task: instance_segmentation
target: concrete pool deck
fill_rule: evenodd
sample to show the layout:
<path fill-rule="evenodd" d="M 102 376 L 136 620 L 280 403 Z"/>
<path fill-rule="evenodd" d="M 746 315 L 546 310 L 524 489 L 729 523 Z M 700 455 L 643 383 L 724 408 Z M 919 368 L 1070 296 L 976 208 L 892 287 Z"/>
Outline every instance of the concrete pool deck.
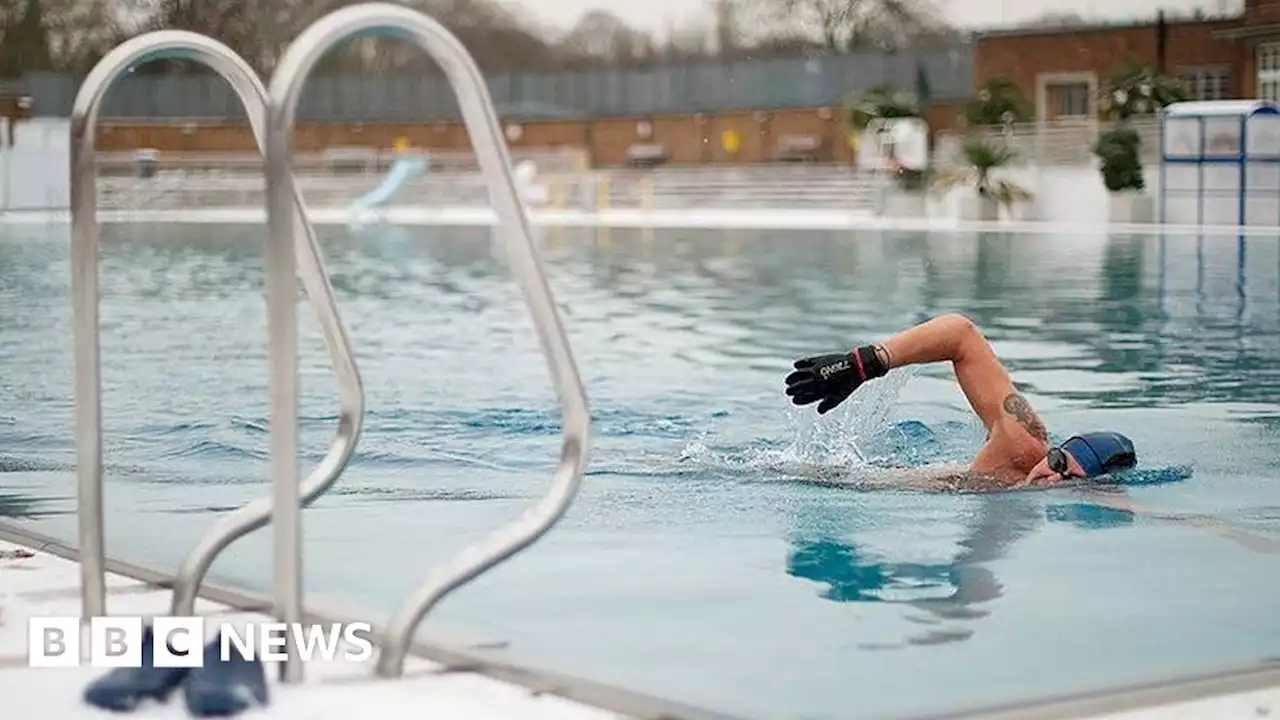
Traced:
<path fill-rule="evenodd" d="M 622 717 L 704 720 L 733 720 L 731 715 L 708 711 L 522 665 L 503 657 L 501 648 L 474 645 L 426 627 L 418 636 L 401 678 L 389 681 L 372 675 L 373 662 L 315 661 L 306 663 L 306 682 L 295 687 L 276 683 L 275 667 L 266 667 L 271 704 L 246 716 L 319 719 L 353 718 L 372 711 L 375 717 L 506 718 L 561 720 L 605 720 Z M 51 539 L 0 521 L 0 692 L 8 717 L 50 719 L 121 716 L 86 705 L 81 698 L 86 685 L 107 671 L 86 664 L 76 668 L 28 668 L 28 618 L 35 616 L 76 616 L 80 614 L 80 570 L 75 550 Z M 165 575 L 126 563 L 109 562 L 107 598 L 111 615 L 167 615 L 170 596 Z M 204 588 L 194 610 L 199 616 L 233 623 L 268 622 L 269 601 L 232 590 Z M 140 708 L 133 715 L 150 718 L 189 717 L 181 698 L 175 695 L 167 704 Z M 308 622 L 353 622 L 356 616 L 340 610 L 319 612 L 310 607 Z"/>
<path fill-rule="evenodd" d="M 500 650 L 446 644 L 432 639 L 416 643 L 403 678 L 388 681 L 372 676 L 368 664 L 342 661 L 308 663 L 306 683 L 282 687 L 269 667 L 270 705 L 245 715 L 286 718 L 347 719 L 373 711 L 380 717 L 420 717 L 583 720 L 629 717 L 659 719 L 726 720 L 735 717 L 518 664 L 503 658 Z M 39 717 L 45 720 L 118 715 L 86 706 L 80 698 L 86 684 L 104 672 L 98 668 L 31 668 L 27 666 L 27 618 L 34 616 L 79 615 L 79 570 L 75 549 L 20 527 L 0 522 L 0 696 L 15 717 Z M 1197 720 L 1267 717 L 1280 710 L 1280 663 L 1268 666 L 1040 702 L 929 716 L 973 720 L 1092 718 L 1099 720 L 1154 720 L 1161 717 Z M 167 576 L 135 565 L 111 561 L 107 592 L 112 614 L 149 616 L 168 612 Z M 235 623 L 266 620 L 267 600 L 230 590 L 205 588 L 195 610 L 199 615 Z M 188 717 L 180 697 L 174 697 L 166 704 L 141 707 L 134 715 L 151 718 Z M 312 613 L 310 619 L 317 622 L 341 619 L 341 615 Z M 423 635 L 440 635 L 430 627 Z"/>
<path fill-rule="evenodd" d="M 597 211 L 538 209 L 528 211 L 532 224 L 545 227 L 663 229 L 748 229 L 805 231 L 876 230 L 916 232 L 936 231 L 985 233 L 1000 232 L 1041 235 L 1110 234 L 1250 237 L 1280 237 L 1280 226 L 1188 225 L 1152 223 L 1130 224 L 1036 220 L 965 221 L 946 217 L 912 218 L 881 217 L 863 210 L 774 208 L 645 209 L 615 208 Z M 96 215 L 102 223 L 265 224 L 267 215 L 263 207 L 230 207 L 175 210 L 100 210 Z M 498 221 L 492 209 L 481 207 L 423 208 L 396 206 L 381 212 L 381 222 L 387 225 L 477 227 L 496 226 Z M 62 210 L 42 211 L 0 211 L 0 224 L 25 225 L 70 224 L 70 212 Z M 346 208 L 308 208 L 308 219 L 316 226 L 350 225 L 354 218 Z M 364 224 L 365 229 L 377 229 L 377 225 Z"/>

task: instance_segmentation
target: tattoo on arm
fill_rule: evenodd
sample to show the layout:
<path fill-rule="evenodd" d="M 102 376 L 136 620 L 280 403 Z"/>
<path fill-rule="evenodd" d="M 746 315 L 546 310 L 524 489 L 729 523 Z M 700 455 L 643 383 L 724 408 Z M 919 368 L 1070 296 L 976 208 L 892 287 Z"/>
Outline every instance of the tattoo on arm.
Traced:
<path fill-rule="evenodd" d="M 1030 435 L 1044 442 L 1048 442 L 1048 435 L 1047 430 L 1038 415 L 1024 397 L 1017 392 L 1013 392 L 1006 396 L 1003 402 L 1004 411 L 1015 418 L 1027 431 Z"/>

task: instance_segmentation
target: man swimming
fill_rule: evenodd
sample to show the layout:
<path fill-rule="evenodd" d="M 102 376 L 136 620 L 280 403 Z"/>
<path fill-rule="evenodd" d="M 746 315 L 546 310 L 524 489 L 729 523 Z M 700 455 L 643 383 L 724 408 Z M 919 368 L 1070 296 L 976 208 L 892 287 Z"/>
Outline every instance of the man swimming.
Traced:
<path fill-rule="evenodd" d="M 883 376 L 893 367 L 950 361 L 958 381 L 971 406 L 987 428 L 988 438 L 969 466 L 968 472 L 988 478 L 1005 487 L 1049 484 L 1072 478 L 1089 478 L 1136 465 L 1136 455 L 1131 440 L 1115 432 L 1096 432 L 1074 436 L 1059 446 L 1051 446 L 1046 427 L 1028 401 L 1014 388 L 1011 378 L 982 333 L 967 317 L 950 313 L 898 333 L 882 343 L 862 346 L 850 352 L 807 357 L 794 362 L 794 371 L 786 377 L 786 392 L 796 406 L 820 402 L 816 410 L 822 415 L 838 406 L 865 382 Z"/>

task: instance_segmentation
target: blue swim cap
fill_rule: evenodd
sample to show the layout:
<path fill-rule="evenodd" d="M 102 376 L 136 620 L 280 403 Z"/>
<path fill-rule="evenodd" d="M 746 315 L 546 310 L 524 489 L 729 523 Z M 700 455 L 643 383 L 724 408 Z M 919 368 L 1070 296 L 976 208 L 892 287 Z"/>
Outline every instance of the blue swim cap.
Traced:
<path fill-rule="evenodd" d="M 1063 443 L 1061 448 L 1075 458 L 1085 471 L 1087 477 L 1103 475 L 1115 470 L 1130 468 L 1136 465 L 1136 454 L 1133 443 L 1129 438 L 1114 432 L 1095 432 L 1075 436 Z"/>

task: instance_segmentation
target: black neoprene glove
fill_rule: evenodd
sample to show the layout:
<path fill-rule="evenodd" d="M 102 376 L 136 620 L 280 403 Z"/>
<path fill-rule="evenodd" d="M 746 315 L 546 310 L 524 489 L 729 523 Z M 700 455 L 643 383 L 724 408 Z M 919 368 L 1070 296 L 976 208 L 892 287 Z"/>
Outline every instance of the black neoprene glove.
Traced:
<path fill-rule="evenodd" d="M 817 410 L 820 414 L 824 414 L 837 406 L 850 396 L 852 392 L 868 380 L 885 375 L 889 368 L 877 353 L 874 346 L 866 345 L 848 353 L 832 354 L 804 358 L 794 362 L 794 371 L 786 377 L 786 393 L 795 405 L 806 405 L 821 400 Z"/>

